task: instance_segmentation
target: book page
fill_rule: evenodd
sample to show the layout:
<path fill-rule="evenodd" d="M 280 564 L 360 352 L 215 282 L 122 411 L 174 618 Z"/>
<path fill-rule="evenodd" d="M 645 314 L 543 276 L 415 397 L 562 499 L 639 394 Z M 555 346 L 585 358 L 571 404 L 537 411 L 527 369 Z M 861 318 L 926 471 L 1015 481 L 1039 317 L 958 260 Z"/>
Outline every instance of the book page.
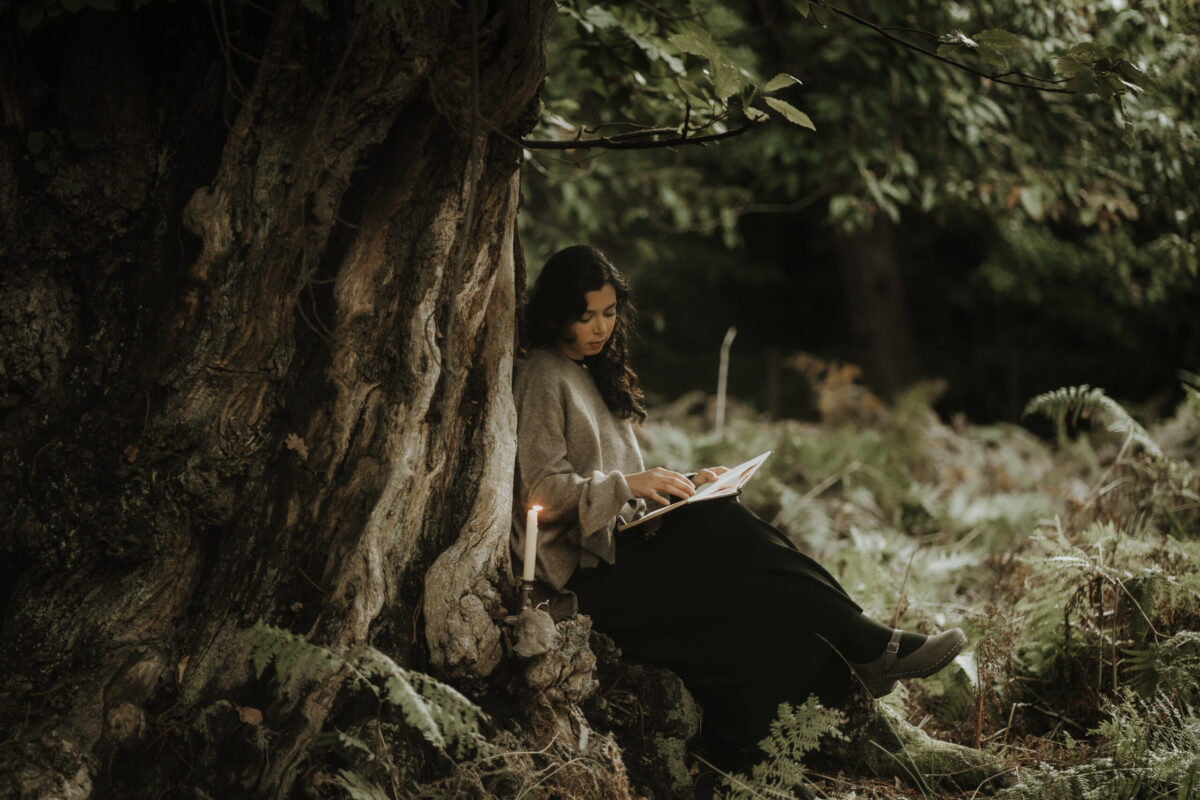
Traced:
<path fill-rule="evenodd" d="M 691 497 L 673 502 L 648 513 L 631 522 L 619 527 L 618 530 L 623 531 L 666 513 L 683 505 L 700 501 L 734 495 L 745 485 L 766 459 L 770 456 L 772 451 L 766 451 L 755 458 L 729 469 L 716 480 L 701 485 Z"/>
<path fill-rule="evenodd" d="M 710 497 L 719 497 L 735 493 L 740 490 L 769 456 L 772 451 L 767 451 L 760 455 L 735 467 L 729 469 L 716 480 L 702 485 L 696 490 L 695 494 L 683 502 L 694 502 Z"/>

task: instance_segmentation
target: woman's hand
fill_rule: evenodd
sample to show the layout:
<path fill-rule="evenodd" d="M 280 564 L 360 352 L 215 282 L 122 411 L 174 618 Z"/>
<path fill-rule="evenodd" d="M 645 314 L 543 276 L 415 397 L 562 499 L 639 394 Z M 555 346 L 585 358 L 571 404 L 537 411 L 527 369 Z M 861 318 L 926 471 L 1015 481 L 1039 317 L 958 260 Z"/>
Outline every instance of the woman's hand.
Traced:
<path fill-rule="evenodd" d="M 696 473 L 693 479 L 693 483 L 697 487 L 709 482 L 717 480 L 719 476 L 728 471 L 726 467 L 720 466 L 703 469 Z"/>
<path fill-rule="evenodd" d="M 672 495 L 683 500 L 695 493 L 695 485 L 682 474 L 660 467 L 638 473 L 626 475 L 626 480 L 636 497 L 649 499 L 665 506 L 671 502 L 665 495 Z"/>

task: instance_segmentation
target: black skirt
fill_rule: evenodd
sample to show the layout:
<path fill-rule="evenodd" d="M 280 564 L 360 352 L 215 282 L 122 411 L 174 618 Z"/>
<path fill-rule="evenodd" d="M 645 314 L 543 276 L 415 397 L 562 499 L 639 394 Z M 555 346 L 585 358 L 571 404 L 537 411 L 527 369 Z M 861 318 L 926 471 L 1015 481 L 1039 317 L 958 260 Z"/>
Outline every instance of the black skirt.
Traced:
<path fill-rule="evenodd" d="M 814 694 L 827 708 L 844 704 L 851 677 L 846 661 L 834 651 L 862 611 L 824 568 L 796 548 L 784 535 L 732 498 L 689 505 L 663 516 L 661 528 L 648 536 L 639 527 L 617 534 L 616 564 L 578 570 L 566 587 L 577 593 L 581 612 L 591 616 L 594 628 L 610 636 L 628 658 L 668 668 L 678 674 L 704 707 L 704 735 L 725 745 L 751 747 L 764 738 L 781 702 L 801 703 Z"/>

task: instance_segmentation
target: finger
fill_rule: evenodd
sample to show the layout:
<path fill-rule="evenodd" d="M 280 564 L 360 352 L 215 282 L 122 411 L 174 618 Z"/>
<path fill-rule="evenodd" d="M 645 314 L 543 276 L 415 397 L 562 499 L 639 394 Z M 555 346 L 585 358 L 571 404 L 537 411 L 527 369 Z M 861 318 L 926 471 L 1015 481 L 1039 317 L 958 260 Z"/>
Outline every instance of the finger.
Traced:
<path fill-rule="evenodd" d="M 685 480 L 673 480 L 665 485 L 663 490 L 684 499 L 694 494 L 695 490 L 691 482 Z"/>
<path fill-rule="evenodd" d="M 661 472 L 660 473 L 662 477 L 669 479 L 683 482 L 689 485 L 692 483 L 686 476 L 680 473 L 662 468 L 660 468 Z"/>
<path fill-rule="evenodd" d="M 685 476 L 677 474 L 673 474 L 667 481 L 672 485 L 689 489 L 694 488 L 693 482 Z"/>

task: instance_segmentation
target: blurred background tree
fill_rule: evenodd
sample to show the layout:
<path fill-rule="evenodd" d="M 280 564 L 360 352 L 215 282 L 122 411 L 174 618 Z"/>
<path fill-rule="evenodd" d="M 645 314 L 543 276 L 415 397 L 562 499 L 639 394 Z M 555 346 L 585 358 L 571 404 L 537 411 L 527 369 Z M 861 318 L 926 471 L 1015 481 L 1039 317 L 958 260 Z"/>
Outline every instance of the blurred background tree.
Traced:
<path fill-rule="evenodd" d="M 949 379 L 939 410 L 964 412 L 977 420 L 1016 419 L 1029 395 L 1066 383 L 1098 383 L 1126 400 L 1167 409 L 1176 399 L 1177 371 L 1200 363 L 1197 208 L 1197 97 L 1199 12 L 1182 2 L 1068 2 L 1046 7 L 1011 0 L 933 5 L 862 0 L 844 9 L 820 3 L 751 0 L 634 4 L 571 0 L 553 33 L 541 140 L 689 124 L 711 112 L 708 131 L 734 132 L 782 99 L 806 116 L 795 125 L 759 125 L 714 147 L 676 146 L 673 152 L 527 149 L 521 224 L 532 279 L 545 255 L 582 237 L 610 250 L 636 280 L 643 317 L 639 365 L 648 388 L 664 398 L 715 385 L 719 344 L 728 326 L 737 325 L 730 391 L 770 413 L 805 416 L 813 410 L 803 377 L 790 367 L 798 351 L 862 365 L 866 384 L 887 397 L 922 376 Z M 717 56 L 677 38 L 694 27 L 710 32 Z M 797 78 L 766 101 L 754 91 L 780 73 Z M 720 85 L 737 79 L 740 91 L 718 102 Z"/>

